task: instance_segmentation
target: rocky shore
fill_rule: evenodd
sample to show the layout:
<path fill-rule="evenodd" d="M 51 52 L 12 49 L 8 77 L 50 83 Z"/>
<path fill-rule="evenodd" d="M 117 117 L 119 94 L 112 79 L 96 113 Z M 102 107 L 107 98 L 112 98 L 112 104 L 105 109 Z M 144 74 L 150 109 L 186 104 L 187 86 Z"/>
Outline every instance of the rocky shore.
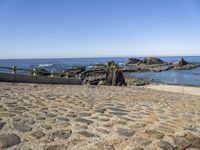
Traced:
<path fill-rule="evenodd" d="M 145 85 L 150 83 L 153 81 L 148 81 L 143 79 L 133 78 L 131 78 L 126 75 L 124 75 L 124 73 L 135 72 L 146 72 L 150 71 L 154 72 L 158 72 L 170 70 L 187 70 L 192 69 L 198 67 L 200 67 L 200 64 L 186 62 L 182 57 L 177 63 L 164 62 L 163 60 L 155 57 L 146 57 L 142 60 L 135 58 L 129 58 L 128 62 L 124 66 L 120 66 L 113 61 L 111 61 L 106 64 L 97 64 L 92 67 L 93 68 L 81 67 L 73 67 L 69 69 L 64 70 L 53 74 L 56 76 L 68 78 L 78 78 L 82 79 L 84 84 L 97 85 L 112 85 L 116 86 L 127 85 L 138 85 L 136 86 Z M 39 75 L 48 76 L 52 74 L 47 71 L 48 70 L 42 69 L 40 70 L 36 69 L 36 73 Z M 128 82 L 125 81 L 127 80 Z"/>
<path fill-rule="evenodd" d="M 141 87 L 96 86 L 88 85 L 79 86 L 67 85 L 53 85 L 33 84 L 11 83 L 4 83 L 0 82 L 0 149 L 13 149 L 54 150 L 64 149 L 75 150 L 166 150 L 198 150 L 200 147 L 200 97 L 191 95 L 158 91 Z"/>

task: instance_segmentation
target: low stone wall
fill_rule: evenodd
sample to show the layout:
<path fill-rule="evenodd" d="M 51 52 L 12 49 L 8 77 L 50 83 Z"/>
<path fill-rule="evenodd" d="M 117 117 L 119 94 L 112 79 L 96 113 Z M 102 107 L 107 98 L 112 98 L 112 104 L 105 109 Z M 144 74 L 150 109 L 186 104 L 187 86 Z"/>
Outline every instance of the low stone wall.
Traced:
<path fill-rule="evenodd" d="M 1 73 L 0 74 L 0 81 L 7 82 L 13 82 L 30 83 L 35 83 L 52 84 L 65 84 L 76 85 L 80 85 L 82 84 L 82 80 L 78 79 L 69 79 L 58 77 L 54 77 L 38 76 L 29 75 L 17 74 Z"/>

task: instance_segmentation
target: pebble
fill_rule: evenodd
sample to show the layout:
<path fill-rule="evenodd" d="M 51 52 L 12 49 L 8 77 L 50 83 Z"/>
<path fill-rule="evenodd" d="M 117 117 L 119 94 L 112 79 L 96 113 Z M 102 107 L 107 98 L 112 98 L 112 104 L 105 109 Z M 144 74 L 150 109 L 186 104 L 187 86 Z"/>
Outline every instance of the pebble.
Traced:
<path fill-rule="evenodd" d="M 118 127 L 117 132 L 120 136 L 130 137 L 134 135 L 135 131 L 130 130 L 130 129 L 123 128 L 119 128 Z"/>
<path fill-rule="evenodd" d="M 39 139 L 43 137 L 44 136 L 46 135 L 40 130 L 39 130 L 34 132 L 30 135 L 33 137 L 37 139 Z"/>
<path fill-rule="evenodd" d="M 163 150 L 176 150 L 176 148 L 175 148 L 169 143 L 165 141 L 160 140 L 162 141 L 158 142 L 157 146 L 158 144 L 158 148 L 159 147 Z"/>
<path fill-rule="evenodd" d="M 98 137 L 98 135 L 92 133 L 87 131 L 81 131 L 77 133 L 86 137 Z"/>
<path fill-rule="evenodd" d="M 16 145 L 20 143 L 21 143 L 21 139 L 15 134 L 4 134 L 0 135 L 0 146 L 1 150 L 3 148 L 8 148 L 14 145 Z"/>
<path fill-rule="evenodd" d="M 4 122 L 0 122 L 0 130 L 3 128 L 6 123 Z"/>
<path fill-rule="evenodd" d="M 16 130 L 23 132 L 27 132 L 32 130 L 32 128 L 24 124 L 20 123 L 14 123 L 13 126 Z"/>
<path fill-rule="evenodd" d="M 57 138 L 65 140 L 69 138 L 71 136 L 72 132 L 71 130 L 60 130 L 56 132 L 51 135 L 55 138 Z"/>
<path fill-rule="evenodd" d="M 93 121 L 91 120 L 86 119 L 82 118 L 78 118 L 74 120 L 77 122 L 79 122 L 88 124 L 88 125 L 93 123 Z"/>

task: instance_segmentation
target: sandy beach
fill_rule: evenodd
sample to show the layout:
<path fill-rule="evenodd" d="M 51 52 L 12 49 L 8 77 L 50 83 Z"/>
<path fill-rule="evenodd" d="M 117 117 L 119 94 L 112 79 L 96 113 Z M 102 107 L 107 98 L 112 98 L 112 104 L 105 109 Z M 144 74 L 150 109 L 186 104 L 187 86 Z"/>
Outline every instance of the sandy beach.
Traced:
<path fill-rule="evenodd" d="M 158 150 L 196 150 L 200 148 L 200 96 L 171 92 L 155 90 L 147 87 L 121 87 L 95 86 L 83 85 L 85 86 L 65 85 L 26 84 L 18 83 L 4 83 L 0 82 L 0 148 L 17 149 L 37 149 L 56 150 L 60 149 L 79 150 Z"/>

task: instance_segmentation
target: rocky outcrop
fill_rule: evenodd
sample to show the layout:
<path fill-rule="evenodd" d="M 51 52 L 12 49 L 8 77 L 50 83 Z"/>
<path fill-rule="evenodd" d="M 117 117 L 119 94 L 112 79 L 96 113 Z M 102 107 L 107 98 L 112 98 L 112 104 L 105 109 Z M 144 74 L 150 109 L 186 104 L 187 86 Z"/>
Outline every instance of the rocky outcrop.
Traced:
<path fill-rule="evenodd" d="M 109 61 L 111 62 L 108 62 L 108 67 L 106 75 L 106 85 L 118 86 L 122 86 L 126 85 L 126 83 L 122 72 L 118 65 L 113 61 Z"/>
<path fill-rule="evenodd" d="M 142 62 L 142 60 L 135 58 L 129 58 L 127 64 L 128 65 L 133 64 L 137 64 L 141 62 Z"/>
<path fill-rule="evenodd" d="M 39 76 L 50 76 L 52 74 L 50 72 L 45 69 L 38 69 L 38 68 L 34 70 L 30 73 L 33 75 L 35 74 Z"/>
<path fill-rule="evenodd" d="M 60 73 L 60 77 L 75 78 L 79 78 L 79 75 L 87 69 L 84 67 L 78 66 L 80 67 L 73 67 L 69 69 L 67 69 L 63 71 Z"/>
<path fill-rule="evenodd" d="M 188 62 L 186 62 L 183 58 L 182 56 L 181 58 L 178 62 L 178 66 L 183 66 L 188 64 Z"/>
<path fill-rule="evenodd" d="M 152 65 L 157 64 L 162 64 L 165 62 L 160 59 L 155 57 L 145 57 L 141 63 L 140 64 Z"/>

